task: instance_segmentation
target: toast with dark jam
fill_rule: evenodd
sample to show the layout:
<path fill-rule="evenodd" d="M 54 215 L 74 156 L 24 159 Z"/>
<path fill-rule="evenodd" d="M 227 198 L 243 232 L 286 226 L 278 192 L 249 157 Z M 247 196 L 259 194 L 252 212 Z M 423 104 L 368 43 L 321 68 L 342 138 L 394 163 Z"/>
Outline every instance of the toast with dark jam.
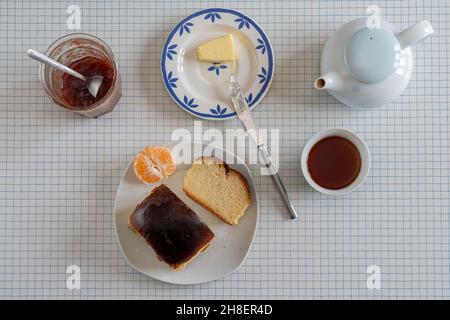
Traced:
<path fill-rule="evenodd" d="M 200 253 L 207 248 L 214 237 L 214 234 L 205 223 L 203 223 L 194 211 L 193 211 L 166 186 L 163 184 L 152 190 L 150 194 L 143 200 L 129 216 L 128 221 L 129 225 L 134 232 L 143 237 L 146 241 L 155 251 L 159 259 L 168 263 L 171 268 L 175 270 L 179 270 L 183 268 L 194 258 Z"/>

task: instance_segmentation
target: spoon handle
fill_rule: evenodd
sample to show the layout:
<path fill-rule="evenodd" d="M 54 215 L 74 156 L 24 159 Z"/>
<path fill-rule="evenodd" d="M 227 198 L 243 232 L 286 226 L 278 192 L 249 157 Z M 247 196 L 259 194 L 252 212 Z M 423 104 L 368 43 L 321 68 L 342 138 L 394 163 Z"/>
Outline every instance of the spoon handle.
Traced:
<path fill-rule="evenodd" d="M 54 60 L 35 50 L 31 49 L 27 50 L 27 55 L 33 59 L 55 68 L 63 72 L 71 75 L 83 81 L 84 81 L 88 80 L 84 76 L 72 69 Z"/>

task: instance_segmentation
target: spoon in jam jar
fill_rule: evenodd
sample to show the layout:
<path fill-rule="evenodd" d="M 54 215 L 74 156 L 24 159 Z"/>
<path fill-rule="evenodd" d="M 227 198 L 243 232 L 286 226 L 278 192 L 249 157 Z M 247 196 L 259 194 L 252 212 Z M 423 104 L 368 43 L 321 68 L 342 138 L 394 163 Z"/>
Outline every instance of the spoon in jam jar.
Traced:
<path fill-rule="evenodd" d="M 60 71 L 66 73 L 79 79 L 86 82 L 86 86 L 89 92 L 92 96 L 96 97 L 104 79 L 102 76 L 93 76 L 88 78 L 84 76 L 78 72 L 58 62 L 33 49 L 29 49 L 26 54 L 33 59 L 55 68 Z"/>

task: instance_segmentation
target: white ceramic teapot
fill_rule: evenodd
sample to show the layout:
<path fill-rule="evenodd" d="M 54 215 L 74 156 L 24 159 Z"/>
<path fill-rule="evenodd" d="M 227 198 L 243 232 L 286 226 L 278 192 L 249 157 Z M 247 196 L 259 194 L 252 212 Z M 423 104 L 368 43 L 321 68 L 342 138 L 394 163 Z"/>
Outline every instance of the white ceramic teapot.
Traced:
<path fill-rule="evenodd" d="M 319 90 L 325 89 L 336 98 L 345 104 L 350 106 L 367 108 L 385 105 L 400 95 L 407 86 L 411 76 L 413 67 L 413 58 L 411 46 L 431 35 L 433 31 L 431 24 L 427 21 L 420 22 L 401 32 L 397 33 L 393 25 L 382 21 L 379 28 L 369 29 L 366 24 L 367 18 L 362 18 L 350 22 L 340 27 L 326 43 L 321 60 L 321 75 L 314 83 L 315 88 Z"/>

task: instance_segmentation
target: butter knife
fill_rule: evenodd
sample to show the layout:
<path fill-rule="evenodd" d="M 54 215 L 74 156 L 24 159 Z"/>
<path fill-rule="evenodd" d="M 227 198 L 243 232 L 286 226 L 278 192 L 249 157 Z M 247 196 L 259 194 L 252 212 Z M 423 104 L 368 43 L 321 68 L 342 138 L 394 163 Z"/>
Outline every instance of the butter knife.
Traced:
<path fill-rule="evenodd" d="M 230 94 L 236 113 L 247 133 L 256 145 L 262 161 L 269 171 L 273 181 L 279 192 L 290 215 L 291 219 L 297 218 L 297 213 L 291 202 L 287 191 L 278 173 L 273 164 L 269 153 L 265 144 L 260 139 L 259 133 L 255 125 L 248 105 L 243 95 L 238 82 L 234 74 L 230 74 Z"/>

